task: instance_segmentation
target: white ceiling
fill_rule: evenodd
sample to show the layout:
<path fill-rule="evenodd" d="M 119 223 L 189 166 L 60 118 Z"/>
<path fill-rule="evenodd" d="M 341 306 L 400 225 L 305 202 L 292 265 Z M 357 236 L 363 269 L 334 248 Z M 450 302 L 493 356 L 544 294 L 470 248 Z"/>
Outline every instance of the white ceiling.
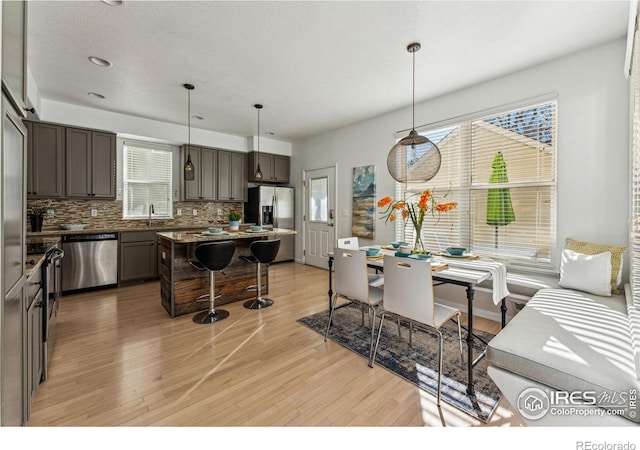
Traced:
<path fill-rule="evenodd" d="M 191 120 L 194 127 L 241 136 L 255 135 L 258 121 L 253 103 L 262 103 L 261 132 L 275 132 L 274 139 L 295 140 L 411 105 L 411 55 L 405 47 L 414 40 L 423 44 L 416 56 L 416 101 L 422 101 L 625 36 L 628 19 L 629 1 L 411 1 L 342 2 L 244 1 L 127 1 L 117 8 L 95 0 L 91 1 L 29 1 L 29 66 L 43 98 L 180 124 L 187 123 L 187 91 L 181 86 L 186 82 L 196 85 L 192 95 L 192 114 L 204 117 L 202 121 Z M 88 56 L 99 56 L 114 63 L 109 69 L 96 66 L 88 61 Z M 107 99 L 99 100 L 87 95 L 88 91 L 103 94 Z"/>

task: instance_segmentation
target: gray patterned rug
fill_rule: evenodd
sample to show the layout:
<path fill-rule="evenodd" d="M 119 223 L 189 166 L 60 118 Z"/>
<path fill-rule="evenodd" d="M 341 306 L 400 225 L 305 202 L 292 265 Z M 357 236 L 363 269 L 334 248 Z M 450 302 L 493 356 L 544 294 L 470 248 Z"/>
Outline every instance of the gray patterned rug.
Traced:
<path fill-rule="evenodd" d="M 401 338 L 399 338 L 395 319 L 391 316 L 386 316 L 377 354 L 375 364 L 383 367 L 435 396 L 437 392 L 438 344 L 437 334 L 413 328 L 413 347 L 409 346 L 408 336 L 409 330 L 408 324 L 401 323 Z M 441 400 L 486 423 L 500 400 L 501 393 L 488 376 L 486 370 L 486 361 L 484 357 L 474 368 L 474 377 L 475 395 L 469 396 L 466 392 L 467 380 L 466 359 L 467 355 L 466 332 L 463 328 L 463 349 L 465 369 L 461 365 L 458 343 L 457 326 L 452 320 L 442 327 L 444 343 Z M 336 310 L 329 335 L 330 339 L 364 357 L 363 364 L 367 364 L 370 332 L 367 316 L 365 312 L 365 327 L 361 325 L 361 310 L 359 305 L 349 304 Z M 324 336 L 329 314 L 328 310 L 297 320 L 299 322 Z M 485 344 L 476 338 L 474 342 L 474 357 L 483 351 Z M 473 334 L 488 342 L 494 335 L 476 330 Z"/>

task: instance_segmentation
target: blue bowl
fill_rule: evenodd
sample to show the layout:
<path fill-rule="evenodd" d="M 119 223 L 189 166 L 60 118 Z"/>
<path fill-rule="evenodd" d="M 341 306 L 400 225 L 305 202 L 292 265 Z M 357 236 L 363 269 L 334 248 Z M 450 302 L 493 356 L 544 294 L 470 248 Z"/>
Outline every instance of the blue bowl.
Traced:
<path fill-rule="evenodd" d="M 362 247 L 359 249 L 366 252 L 366 256 L 369 257 L 375 256 L 379 253 L 379 249 L 372 247 Z"/>
<path fill-rule="evenodd" d="M 403 245 L 407 245 L 407 243 L 402 241 L 393 241 L 395 242 L 391 242 L 392 247 L 394 248 L 398 248 Z"/>
<path fill-rule="evenodd" d="M 450 247 L 446 249 L 449 254 L 453 256 L 462 256 L 466 250 L 466 248 L 458 247 Z"/>

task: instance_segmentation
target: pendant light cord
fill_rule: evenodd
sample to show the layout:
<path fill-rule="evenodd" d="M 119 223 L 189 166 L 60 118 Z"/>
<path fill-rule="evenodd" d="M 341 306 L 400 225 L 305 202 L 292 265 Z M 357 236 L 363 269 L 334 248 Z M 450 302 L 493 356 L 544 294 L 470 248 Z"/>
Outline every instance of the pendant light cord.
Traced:
<path fill-rule="evenodd" d="M 188 90 L 188 135 L 189 155 L 190 153 L 190 132 L 191 112 L 191 90 Z"/>
<path fill-rule="evenodd" d="M 412 52 L 413 62 L 413 74 L 412 93 L 412 129 L 415 129 L 415 51 Z"/>

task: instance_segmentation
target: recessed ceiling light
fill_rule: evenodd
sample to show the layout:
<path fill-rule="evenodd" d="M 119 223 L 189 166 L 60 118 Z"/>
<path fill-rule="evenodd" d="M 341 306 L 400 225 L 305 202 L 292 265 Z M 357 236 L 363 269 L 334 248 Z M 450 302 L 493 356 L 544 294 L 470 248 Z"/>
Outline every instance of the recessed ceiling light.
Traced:
<path fill-rule="evenodd" d="M 198 120 L 203 120 L 204 118 L 200 116 L 194 115 L 193 114 L 192 118 Z"/>
<path fill-rule="evenodd" d="M 105 99 L 105 96 L 94 92 L 88 92 L 88 95 L 95 98 L 101 99 Z"/>
<path fill-rule="evenodd" d="M 110 6 L 121 6 L 124 2 L 124 0 L 102 0 L 102 2 Z"/>
<path fill-rule="evenodd" d="M 111 62 L 105 59 L 94 56 L 90 56 L 88 59 L 94 64 L 99 66 L 102 67 L 109 67 L 113 66 Z"/>

